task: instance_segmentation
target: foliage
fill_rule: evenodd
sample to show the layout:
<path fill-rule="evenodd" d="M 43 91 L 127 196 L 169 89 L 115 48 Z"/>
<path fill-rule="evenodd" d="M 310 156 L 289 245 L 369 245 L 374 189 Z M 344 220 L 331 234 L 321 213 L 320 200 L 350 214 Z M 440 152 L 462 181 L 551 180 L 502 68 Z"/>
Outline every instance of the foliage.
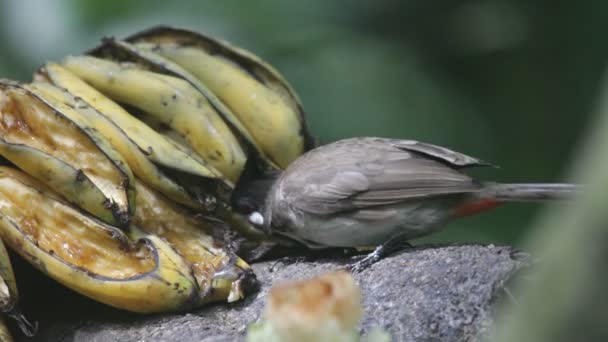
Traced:
<path fill-rule="evenodd" d="M 496 0 L 442 1 L 409 0 L 353 1 L 347 2 L 316 0 L 303 2 L 270 0 L 258 2 L 228 1 L 148 1 L 4 0 L 0 4 L 0 76 L 28 80 L 31 71 L 44 62 L 93 46 L 100 36 L 121 35 L 160 23 L 192 28 L 230 40 L 263 56 L 284 73 L 302 97 L 312 130 L 323 143 L 344 137 L 370 135 L 416 139 L 444 145 L 501 165 L 499 170 L 472 171 L 483 179 L 503 181 L 561 181 L 564 167 L 573 157 L 592 105 L 593 96 L 608 53 L 608 47 L 603 40 L 607 29 L 608 2 L 594 1 L 558 6 L 551 1 Z M 499 243 L 517 243 L 540 206 L 523 204 L 506 206 L 492 213 L 453 224 L 445 232 L 424 241 L 475 241 Z"/>
<path fill-rule="evenodd" d="M 535 267 L 533 278 L 520 284 L 521 296 L 520 304 L 504 309 L 504 320 L 498 326 L 498 333 L 493 341 L 550 341 L 554 342 L 579 340 L 590 341 L 605 341 L 608 337 L 608 330 L 605 324 L 608 314 L 608 302 L 605 292 L 605 285 L 608 280 L 605 270 L 605 263 L 608 258 L 608 231 L 606 227 L 608 216 L 605 206 L 608 201 L 608 156 L 606 152 L 608 145 L 608 81 L 607 78 L 601 93 L 597 122 L 573 171 L 575 178 L 585 185 L 585 190 L 575 202 L 557 207 L 546 215 L 533 232 L 528 242 L 528 250 L 532 250 L 540 261 Z"/>

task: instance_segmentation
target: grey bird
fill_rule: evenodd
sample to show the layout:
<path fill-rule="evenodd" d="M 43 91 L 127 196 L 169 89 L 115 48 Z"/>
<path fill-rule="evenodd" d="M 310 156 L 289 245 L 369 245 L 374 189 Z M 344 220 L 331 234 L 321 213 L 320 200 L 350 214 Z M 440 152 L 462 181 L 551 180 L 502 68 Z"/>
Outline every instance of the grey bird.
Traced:
<path fill-rule="evenodd" d="M 269 233 L 280 234 L 301 242 L 312 248 L 333 247 L 364 247 L 377 246 L 376 250 L 356 265 L 355 270 L 366 267 L 408 240 L 432 233 L 452 219 L 475 214 L 495 207 L 503 202 L 549 200 L 568 198 L 579 188 L 572 184 L 502 184 L 478 181 L 462 172 L 463 168 L 491 165 L 478 159 L 438 146 L 411 140 L 400 140 L 368 137 L 347 139 L 313 149 L 296 160 L 272 183 L 264 201 L 264 207 L 249 215 L 250 221 Z"/>

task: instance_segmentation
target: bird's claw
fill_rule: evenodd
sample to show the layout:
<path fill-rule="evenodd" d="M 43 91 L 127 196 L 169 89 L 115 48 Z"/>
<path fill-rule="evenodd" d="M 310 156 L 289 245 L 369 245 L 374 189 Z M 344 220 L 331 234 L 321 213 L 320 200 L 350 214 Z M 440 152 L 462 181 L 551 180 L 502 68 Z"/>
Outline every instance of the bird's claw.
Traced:
<path fill-rule="evenodd" d="M 396 236 L 391 239 L 387 241 L 383 244 L 376 247 L 374 251 L 366 255 L 360 260 L 356 262 L 348 267 L 352 273 L 358 273 L 366 269 L 386 256 L 395 251 L 402 248 L 411 248 L 412 246 L 409 242 L 405 241 L 399 236 Z M 362 257 L 361 256 L 355 256 L 351 259 L 356 260 Z"/>
<path fill-rule="evenodd" d="M 306 260 L 306 256 L 287 256 L 277 260 L 272 264 L 271 265 L 268 270 L 269 272 L 273 272 L 280 266 L 285 266 L 302 262 Z"/>
<path fill-rule="evenodd" d="M 362 259 L 358 261 L 353 264 L 352 264 L 347 268 L 353 273 L 359 273 L 370 267 L 372 265 L 381 259 L 381 255 L 379 253 L 373 252 L 372 252 L 362 258 L 360 257 L 362 256 L 357 256 L 353 257 L 353 259 L 358 258 Z"/>

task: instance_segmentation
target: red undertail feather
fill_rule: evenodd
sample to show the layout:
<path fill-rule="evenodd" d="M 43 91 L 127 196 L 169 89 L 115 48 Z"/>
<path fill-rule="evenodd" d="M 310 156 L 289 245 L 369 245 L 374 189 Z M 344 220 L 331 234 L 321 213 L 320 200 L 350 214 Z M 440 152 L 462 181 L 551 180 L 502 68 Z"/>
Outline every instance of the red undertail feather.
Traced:
<path fill-rule="evenodd" d="M 493 209 L 502 204 L 502 203 L 494 199 L 489 199 L 478 199 L 467 202 L 457 207 L 453 211 L 453 217 L 465 217 L 470 216 Z"/>

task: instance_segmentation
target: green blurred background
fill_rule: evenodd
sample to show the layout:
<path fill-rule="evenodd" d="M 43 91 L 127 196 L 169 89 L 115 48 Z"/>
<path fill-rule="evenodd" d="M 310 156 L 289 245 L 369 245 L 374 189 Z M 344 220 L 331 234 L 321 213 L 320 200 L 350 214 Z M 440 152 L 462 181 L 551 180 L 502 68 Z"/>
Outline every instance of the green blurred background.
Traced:
<path fill-rule="evenodd" d="M 32 71 L 46 60 L 58 60 L 64 55 L 77 53 L 93 46 L 104 36 L 122 36 L 153 25 L 168 24 L 189 28 L 223 38 L 251 50 L 277 67 L 289 80 L 302 98 L 312 132 L 324 143 L 351 136 L 378 136 L 415 139 L 447 146 L 497 164 L 502 168 L 471 171 L 474 175 L 489 180 L 521 182 L 556 181 L 562 180 L 582 138 L 593 108 L 608 51 L 608 1 L 521 1 L 379 0 L 334 1 L 322 0 L 294 1 L 156 1 L 0 0 L 0 77 L 28 80 Z M 423 240 L 427 242 L 468 241 L 518 244 L 543 206 L 532 204 L 511 204 L 486 214 L 456 222 L 443 232 Z"/>

